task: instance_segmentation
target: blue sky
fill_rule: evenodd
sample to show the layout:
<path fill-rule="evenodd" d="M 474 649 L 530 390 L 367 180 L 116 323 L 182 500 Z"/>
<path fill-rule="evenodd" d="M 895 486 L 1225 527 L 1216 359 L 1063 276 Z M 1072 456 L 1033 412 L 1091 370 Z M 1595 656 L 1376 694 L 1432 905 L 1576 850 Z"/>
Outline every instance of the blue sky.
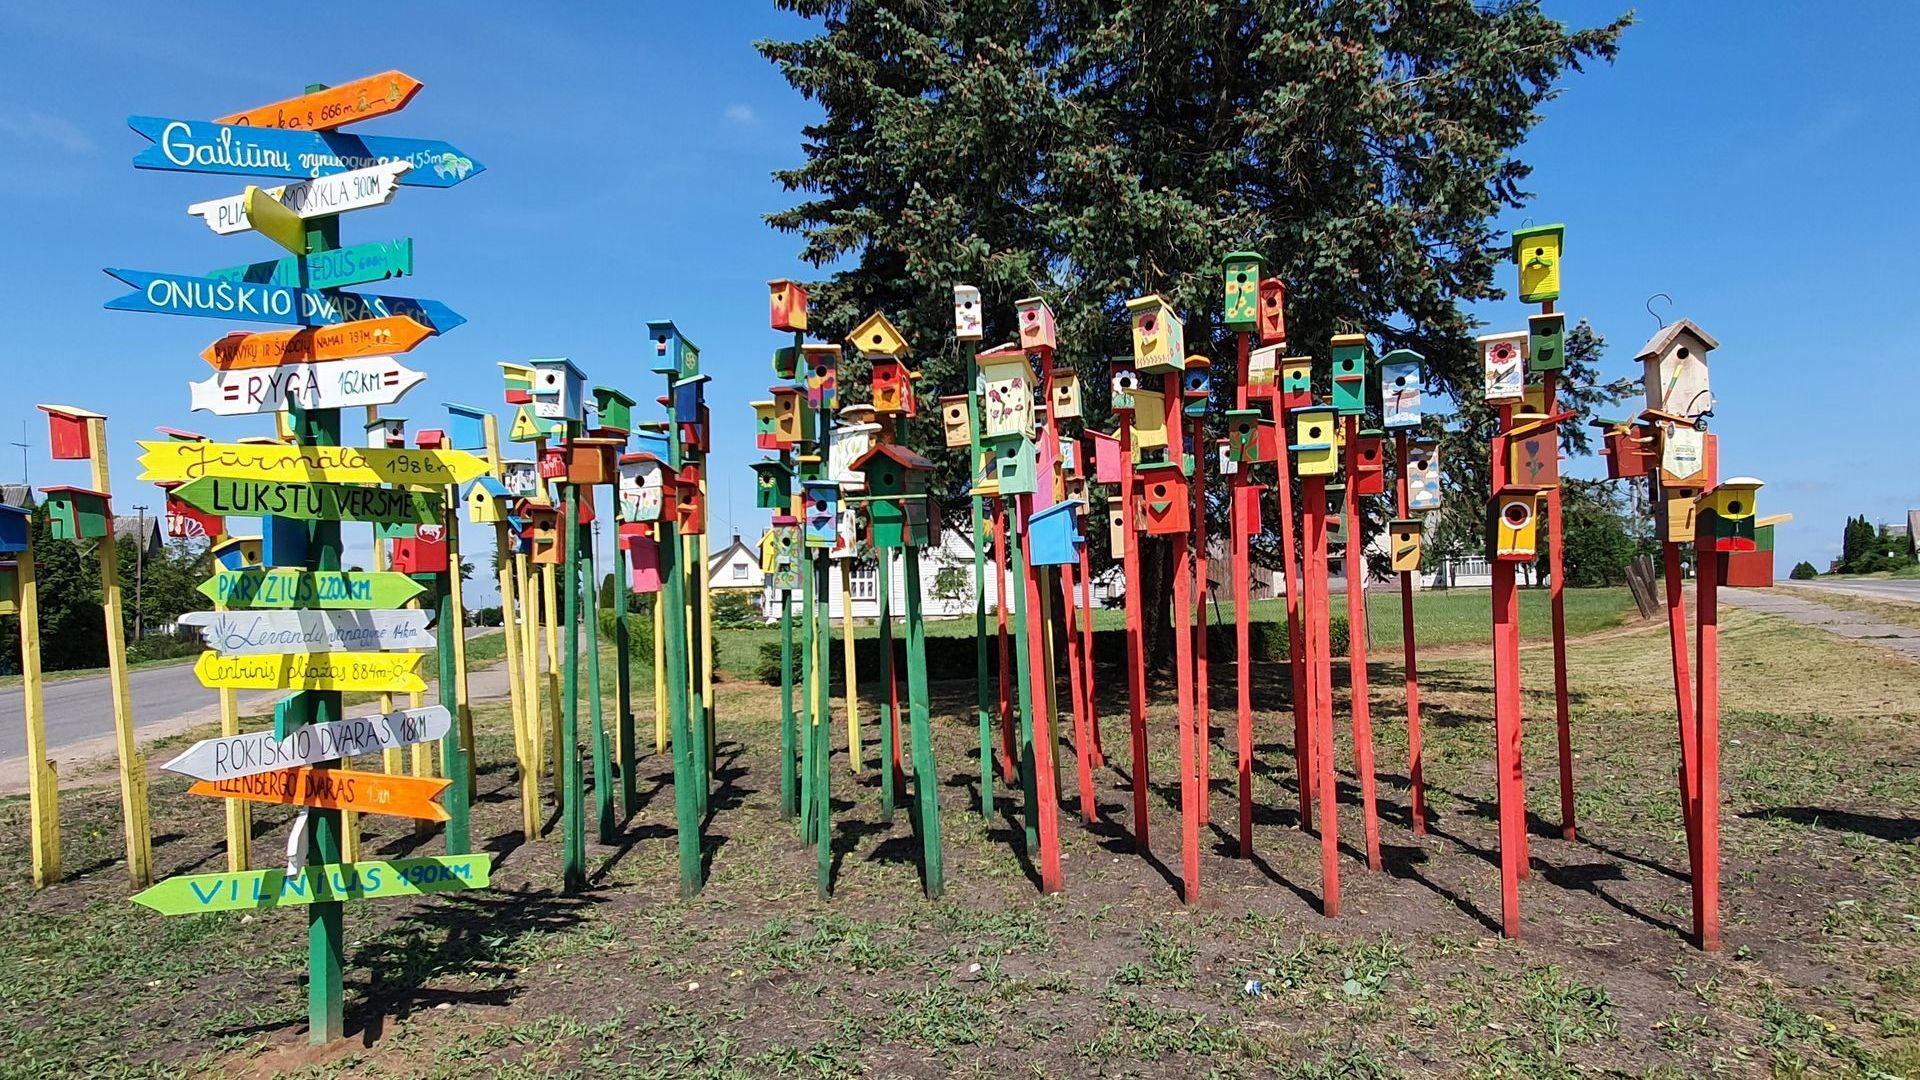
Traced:
<path fill-rule="evenodd" d="M 671 317 L 702 347 L 716 429 L 712 531 L 756 536 L 765 516 L 751 507 L 751 402 L 770 382 L 764 281 L 811 272 L 794 258 L 799 242 L 766 229 L 759 216 L 790 202 L 768 173 L 799 160 L 798 130 L 813 112 L 750 47 L 756 37 L 805 34 L 805 24 L 762 3 L 526 6 L 390 7 L 372 15 L 266 18 L 257 4 L 117 5 L 83 17 L 56 6 L 12 5 L 0 12 L 0 129 L 10 167 L 0 171 L 0 301 L 7 394 L 0 406 L 0 480 L 18 480 L 23 420 L 35 486 L 86 481 L 79 463 L 47 462 L 40 402 L 70 402 L 109 414 L 117 507 L 162 501 L 136 477 L 134 440 L 168 424 L 233 439 L 268 429 L 262 421 L 188 413 L 185 383 L 209 374 L 197 351 L 231 327 L 218 321 L 103 311 L 120 290 L 101 267 L 193 272 L 274 255 L 258 235 L 216 236 L 184 211 L 188 203 L 239 191 L 240 179 L 134 170 L 129 161 L 146 143 L 124 126 L 128 114 L 203 118 L 293 95 L 308 81 L 338 82 L 398 67 L 427 84 L 403 114 L 362 125 L 366 133 L 444 138 L 486 164 L 487 172 L 449 191 L 404 187 L 390 205 L 342 219 L 346 242 L 413 236 L 418 274 L 380 291 L 443 300 L 470 321 L 405 358 L 431 378 L 392 410 L 437 427 L 442 399 L 497 405 L 497 361 L 568 355 L 595 380 L 655 396 L 637 339 L 646 318 Z M 1633 375 L 1631 355 L 1655 328 L 1645 298 L 1660 291 L 1722 342 L 1713 364 L 1723 471 L 1766 479 L 1761 512 L 1797 515 L 1780 533 L 1781 565 L 1833 556 L 1845 514 L 1891 519 L 1920 502 L 1920 485 L 1901 469 L 1913 353 L 1894 283 L 1908 276 L 1916 214 L 1907 201 L 1916 133 L 1901 44 L 1920 29 L 1920 8 L 1886 5 L 1835 18 L 1754 18 L 1738 4 L 1658 4 L 1627 34 L 1619 63 L 1573 77 L 1526 149 L 1535 203 L 1505 223 L 1566 221 L 1569 231 L 1562 309 L 1609 337 L 1608 370 Z M 1513 301 L 1481 312 L 1495 329 L 1524 327 L 1525 308 Z M 1549 5 L 1567 20 L 1598 22 L 1617 9 L 1587 3 Z"/>

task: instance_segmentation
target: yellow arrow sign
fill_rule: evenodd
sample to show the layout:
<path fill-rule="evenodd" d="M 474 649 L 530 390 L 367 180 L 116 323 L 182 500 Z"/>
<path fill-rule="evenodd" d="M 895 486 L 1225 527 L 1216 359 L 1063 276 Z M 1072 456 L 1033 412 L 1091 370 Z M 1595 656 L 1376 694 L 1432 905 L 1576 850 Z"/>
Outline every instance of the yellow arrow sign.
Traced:
<path fill-rule="evenodd" d="M 427 686 L 417 672 L 424 653 L 370 653 L 336 652 L 280 655 L 224 656 L 211 651 L 203 653 L 195 666 L 195 674 L 208 688 L 370 691 L 385 692 L 424 692 Z"/>
<path fill-rule="evenodd" d="M 485 459 L 464 451 L 297 446 L 278 444 L 225 444 L 205 442 L 142 441 L 141 479 L 158 483 L 189 482 L 205 477 L 309 483 L 386 484 L 414 487 L 440 487 L 467 482 L 489 472 Z"/>
<path fill-rule="evenodd" d="M 307 232 L 303 220 L 296 214 L 257 186 L 248 185 L 243 192 L 243 205 L 253 230 L 269 238 L 295 255 L 305 255 L 308 250 Z"/>

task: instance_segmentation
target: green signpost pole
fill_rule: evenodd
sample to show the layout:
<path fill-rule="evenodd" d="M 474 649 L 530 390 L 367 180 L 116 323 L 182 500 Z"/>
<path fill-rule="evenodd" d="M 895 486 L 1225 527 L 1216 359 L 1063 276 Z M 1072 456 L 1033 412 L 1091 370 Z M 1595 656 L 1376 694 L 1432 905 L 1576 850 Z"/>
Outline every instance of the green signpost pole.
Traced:
<path fill-rule="evenodd" d="M 993 692 L 989 679 L 986 591 L 986 524 L 985 501 L 977 490 L 982 457 L 982 421 L 978 382 L 977 341 L 968 340 L 963 343 L 966 365 L 969 436 L 968 472 L 970 477 L 972 541 L 974 552 L 975 634 L 976 642 L 976 698 L 980 744 L 980 813 L 983 820 L 990 820 L 994 811 Z"/>
<path fill-rule="evenodd" d="M 590 738 L 592 742 L 596 811 L 596 834 L 600 844 L 613 844 L 616 829 L 612 779 L 613 759 L 604 717 L 600 664 L 599 603 L 594 557 L 594 539 L 590 526 L 578 525 L 576 534 L 580 540 L 580 586 L 586 597 L 588 688 L 590 707 Z M 593 487 L 584 488 L 587 498 L 593 499 Z"/>
<path fill-rule="evenodd" d="M 631 696 L 631 642 L 629 612 L 630 585 L 627 553 L 621 549 L 619 541 L 619 519 L 616 514 L 614 557 L 615 595 L 613 609 L 616 615 L 613 633 L 616 656 L 615 677 L 616 681 L 618 738 L 616 749 L 620 779 L 622 813 L 630 817 L 637 812 L 638 795 L 635 771 L 635 747 L 636 729 Z M 619 506 L 617 493 L 614 505 Z"/>
<path fill-rule="evenodd" d="M 564 548 L 561 560 L 561 596 L 563 600 L 563 708 L 560 719 L 560 738 L 563 829 L 563 880 L 566 891 L 578 891 L 586 888 L 583 806 L 584 795 L 578 740 L 580 602 L 578 574 L 578 486 L 570 483 L 562 486 L 560 534 Z"/>
<path fill-rule="evenodd" d="M 931 743 L 929 686 L 926 667 L 924 618 L 921 609 L 921 581 L 918 549 L 910 544 L 905 550 L 905 592 L 911 753 L 914 773 L 914 828 L 921 842 L 924 888 L 928 898 L 940 898 L 944 887 L 944 872 L 938 804 L 938 782 Z M 983 772 L 991 774 L 990 758 L 983 766 Z"/>

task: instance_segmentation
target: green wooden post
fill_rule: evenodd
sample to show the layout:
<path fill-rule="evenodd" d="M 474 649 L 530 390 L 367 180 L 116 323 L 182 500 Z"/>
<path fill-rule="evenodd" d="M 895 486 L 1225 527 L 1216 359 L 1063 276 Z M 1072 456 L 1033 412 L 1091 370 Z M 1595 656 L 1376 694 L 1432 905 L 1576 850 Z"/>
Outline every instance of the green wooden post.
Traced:
<path fill-rule="evenodd" d="M 616 827 L 614 811 L 613 757 L 603 713 L 603 700 L 600 665 L 599 607 L 594 558 L 594 540 L 590 526 L 578 525 L 576 530 L 579 540 L 580 589 L 585 595 L 587 639 L 588 689 L 590 705 L 590 737 L 592 746 L 596 809 L 597 837 L 599 844 L 614 843 Z M 593 488 L 589 486 L 583 489 L 589 501 L 593 498 Z"/>
<path fill-rule="evenodd" d="M 702 641 L 707 630 L 700 606 L 700 587 L 698 574 L 704 574 L 705 568 L 697 557 L 698 537 L 693 536 L 683 564 L 685 576 L 684 604 L 690 629 L 687 637 L 688 703 L 689 728 L 693 742 L 692 749 L 699 782 L 694 790 L 697 812 L 703 819 L 707 813 L 712 771 L 712 747 L 701 689 Z M 678 446 L 677 432 L 673 432 L 674 446 Z"/>
<path fill-rule="evenodd" d="M 877 563 L 878 615 L 880 653 L 879 666 L 879 683 L 882 695 L 879 707 L 879 722 L 881 741 L 882 808 L 884 822 L 891 823 L 896 804 L 892 693 L 894 679 L 892 637 L 890 613 L 891 586 L 890 573 L 890 553 L 885 550 L 875 551 Z"/>
<path fill-rule="evenodd" d="M 1027 847 L 1030 857 L 1039 859 L 1039 792 L 1037 786 L 1033 716 L 1034 704 L 1031 689 L 1031 665 L 1028 647 L 1028 610 L 1026 580 L 1031 571 L 1026 564 L 1022 532 L 1017 519 L 1021 509 L 1019 497 L 1008 502 L 1007 534 L 1009 543 L 1010 584 L 1015 590 L 1015 620 L 1018 685 L 1018 706 L 1020 717 L 1020 769 L 1026 808 L 1024 819 Z"/>
<path fill-rule="evenodd" d="M 442 739 L 442 765 L 450 784 L 443 801 L 449 816 L 444 828 L 445 852 L 450 855 L 471 854 L 470 806 L 471 802 L 471 782 L 461 739 L 461 726 L 456 720 Z M 454 610 L 450 576 L 457 571 L 457 562 L 449 562 L 449 572 L 435 574 L 437 625 L 438 698 L 441 706 L 457 719 L 460 705 L 456 658 L 457 635 L 462 633 L 461 619 Z"/>
<path fill-rule="evenodd" d="M 580 612 L 578 570 L 578 486 L 570 483 L 562 486 L 560 534 L 564 544 L 560 572 L 563 607 L 563 706 L 560 720 L 561 766 L 561 791 L 563 826 L 563 887 L 570 892 L 586 889 L 583 802 L 584 796 L 578 738 Z"/>
<path fill-rule="evenodd" d="M 925 658 L 925 629 L 920 600 L 921 587 L 918 549 L 910 546 L 905 550 L 905 595 L 911 739 L 915 797 L 915 830 L 921 841 L 923 877 L 926 896 L 937 899 L 943 893 L 944 875 L 938 800 L 938 781 L 931 743 L 929 690 Z"/>
<path fill-rule="evenodd" d="M 813 763 L 816 743 L 814 725 L 818 721 L 812 687 L 821 674 L 816 671 L 816 610 L 812 553 L 805 543 L 803 526 L 799 556 L 801 563 L 799 574 L 802 584 L 802 654 L 803 676 L 800 689 L 803 693 L 800 750 L 801 786 L 800 831 L 803 843 L 812 843 L 815 839 L 817 805 L 814 798 L 815 769 Z"/>
<path fill-rule="evenodd" d="M 615 604 L 614 642 L 616 653 L 615 679 L 616 683 L 618 738 L 616 747 L 621 794 L 621 812 L 629 818 L 637 812 L 638 797 L 635 770 L 636 751 L 635 746 L 636 730 L 631 698 L 630 586 L 627 555 L 619 546 L 619 521 L 616 515 L 614 556 Z M 619 502 L 617 493 L 614 502 L 617 508 Z"/>
<path fill-rule="evenodd" d="M 696 772 L 688 712 L 685 600 L 681 569 L 678 528 L 665 516 L 660 523 L 660 549 L 666 646 L 666 680 L 671 743 L 674 765 L 678 849 L 682 897 L 697 895 L 703 884 L 701 864 L 700 819 L 694 786 L 703 779 Z"/>
<path fill-rule="evenodd" d="M 825 608 L 829 594 L 828 577 L 828 561 L 823 552 L 815 561 L 815 593 L 821 610 L 815 620 L 818 679 L 815 688 L 818 723 L 814 728 L 816 745 L 814 754 L 816 815 L 818 834 L 817 893 L 823 899 L 831 896 L 831 863 L 832 833 L 830 807 L 831 794 L 830 767 L 832 727 L 829 680 L 831 668 L 831 636 L 829 632 L 830 618 Z"/>
<path fill-rule="evenodd" d="M 792 818 L 799 812 L 796 769 L 797 731 L 793 699 L 793 682 L 792 673 L 794 650 L 791 589 L 780 589 L 781 663 L 782 699 L 780 756 L 781 810 L 783 817 Z"/>
<path fill-rule="evenodd" d="M 989 647 L 985 596 L 987 547 L 985 501 L 975 489 L 970 500 L 975 577 L 976 695 L 980 744 L 980 813 L 984 821 L 990 819 L 994 811 L 994 796 L 993 691 L 989 679 Z M 977 342 L 967 340 L 964 344 L 969 416 L 969 474 L 977 485 L 982 453 L 982 422 L 978 383 Z"/>

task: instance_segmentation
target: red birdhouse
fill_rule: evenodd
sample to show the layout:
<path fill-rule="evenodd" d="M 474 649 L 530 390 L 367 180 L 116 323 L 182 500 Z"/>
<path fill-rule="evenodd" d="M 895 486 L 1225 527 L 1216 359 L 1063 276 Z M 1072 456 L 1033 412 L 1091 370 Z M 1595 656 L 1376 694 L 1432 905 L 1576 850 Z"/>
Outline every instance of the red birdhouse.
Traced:
<path fill-rule="evenodd" d="M 902 362 L 894 358 L 884 358 L 873 361 L 871 378 L 872 402 L 875 413 L 912 416 L 917 412 L 911 376 Z"/>
<path fill-rule="evenodd" d="M 1377 432 L 1365 431 L 1358 433 L 1354 445 L 1350 480 L 1355 486 L 1356 496 L 1381 495 L 1384 491 L 1384 450 L 1382 436 Z"/>
<path fill-rule="evenodd" d="M 391 568 L 396 572 L 408 574 L 447 573 L 450 565 L 448 549 L 444 527 L 437 525 L 425 525 L 419 527 L 415 537 L 394 539 L 391 548 Z"/>
<path fill-rule="evenodd" d="M 1150 535 L 1178 535 L 1188 532 L 1190 498 L 1187 478 L 1178 464 L 1168 462 L 1143 466 L 1137 471 L 1141 487 L 1140 500 L 1144 507 L 1146 526 L 1145 531 Z"/>
<path fill-rule="evenodd" d="M 1279 278 L 1265 278 L 1259 282 L 1257 320 L 1259 340 L 1262 345 L 1280 344 L 1286 341 L 1285 306 L 1286 287 Z"/>
<path fill-rule="evenodd" d="M 704 494 L 701 490 L 700 474 L 697 466 L 682 466 L 677 480 L 674 508 L 679 529 L 682 535 L 700 535 L 706 533 L 706 510 Z"/>
<path fill-rule="evenodd" d="M 415 434 L 417 448 L 432 450 L 443 449 L 447 447 L 447 437 L 445 431 L 438 429 L 422 429 Z"/>
<path fill-rule="evenodd" d="M 83 460 L 91 458 L 91 446 L 89 434 L 89 422 L 94 419 L 105 419 L 102 414 L 70 406 L 40 404 L 39 408 L 48 414 L 49 420 L 51 457 L 57 460 Z"/>
<path fill-rule="evenodd" d="M 770 322 L 774 330 L 792 333 L 808 330 L 808 293 L 803 285 L 786 279 L 777 279 L 769 282 Z"/>
<path fill-rule="evenodd" d="M 158 485 L 166 491 L 165 509 L 168 535 L 172 538 L 214 539 L 224 532 L 224 517 L 202 511 L 173 495 L 173 490 L 181 485 L 178 481 Z"/>
<path fill-rule="evenodd" d="M 549 446 L 540 454 L 537 465 L 538 475 L 543 479 L 564 479 L 568 472 L 565 446 Z"/>

